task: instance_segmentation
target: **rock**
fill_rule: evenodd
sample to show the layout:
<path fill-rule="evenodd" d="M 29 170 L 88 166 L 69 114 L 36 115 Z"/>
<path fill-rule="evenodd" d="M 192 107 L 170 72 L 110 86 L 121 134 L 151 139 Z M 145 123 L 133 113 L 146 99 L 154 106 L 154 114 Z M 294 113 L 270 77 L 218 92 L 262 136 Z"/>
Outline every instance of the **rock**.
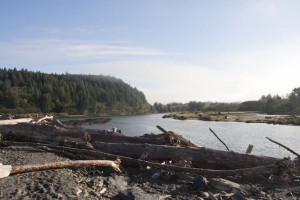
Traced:
<path fill-rule="evenodd" d="M 179 180 L 179 176 L 175 174 L 174 174 L 170 176 L 169 179 L 170 181 L 175 182 Z"/>
<path fill-rule="evenodd" d="M 265 197 L 266 195 L 266 193 L 262 191 L 261 190 L 258 194 L 259 197 Z"/>
<path fill-rule="evenodd" d="M 240 191 L 236 190 L 234 195 L 232 197 L 233 200 L 246 200 L 247 199 L 244 194 Z"/>
<path fill-rule="evenodd" d="M 134 186 L 134 187 L 128 189 L 120 192 L 117 197 L 121 199 L 122 200 L 160 200 L 160 195 L 156 194 L 149 194 L 144 191 L 138 187 Z"/>
<path fill-rule="evenodd" d="M 160 172 L 157 172 L 153 174 L 152 177 L 154 179 L 158 179 L 160 176 L 161 175 Z"/>
<path fill-rule="evenodd" d="M 215 195 L 209 191 L 208 190 L 209 198 L 212 200 L 219 200 L 215 197 L 219 195 Z"/>
<path fill-rule="evenodd" d="M 208 181 L 205 177 L 201 176 L 197 176 L 193 181 L 193 188 L 197 190 L 206 191 L 208 191 Z"/>
<path fill-rule="evenodd" d="M 105 193 L 107 189 L 106 188 L 102 188 L 100 192 L 98 193 L 100 194 L 104 194 Z"/>
<path fill-rule="evenodd" d="M 219 178 L 213 178 L 211 179 L 210 180 L 210 186 L 214 188 L 215 190 L 229 192 L 233 191 L 235 189 L 240 189 L 240 185 L 239 184 L 225 179 Z"/>
<path fill-rule="evenodd" d="M 272 197 L 270 195 L 266 195 L 267 200 L 272 200 Z"/>
<path fill-rule="evenodd" d="M 293 193 L 289 191 L 289 192 L 286 193 L 286 196 L 289 197 L 293 197 Z"/>
<path fill-rule="evenodd" d="M 82 190 L 80 188 L 76 188 L 76 189 L 75 193 L 77 197 L 82 193 Z"/>

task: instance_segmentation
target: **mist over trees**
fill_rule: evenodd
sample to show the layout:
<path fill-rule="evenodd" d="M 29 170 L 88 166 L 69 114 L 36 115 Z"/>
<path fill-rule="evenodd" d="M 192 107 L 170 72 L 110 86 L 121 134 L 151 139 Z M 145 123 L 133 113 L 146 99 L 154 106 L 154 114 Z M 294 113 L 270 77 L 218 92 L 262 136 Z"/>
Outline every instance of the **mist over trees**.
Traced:
<path fill-rule="evenodd" d="M 0 69 L 0 112 L 28 113 L 41 112 L 47 113 L 49 112 L 75 114 L 137 114 L 150 112 L 151 106 L 147 101 L 144 94 L 138 90 L 125 83 L 121 80 L 110 76 L 96 75 L 49 74 L 28 71 L 24 69 L 20 70 L 12 69 Z"/>

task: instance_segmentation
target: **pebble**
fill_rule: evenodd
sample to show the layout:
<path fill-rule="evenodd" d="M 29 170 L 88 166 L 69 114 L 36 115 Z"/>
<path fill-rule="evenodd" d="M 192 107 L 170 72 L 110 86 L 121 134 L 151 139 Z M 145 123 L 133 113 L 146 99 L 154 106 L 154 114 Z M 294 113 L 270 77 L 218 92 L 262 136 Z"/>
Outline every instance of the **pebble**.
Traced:
<path fill-rule="evenodd" d="M 120 192 L 118 196 L 119 197 L 124 200 L 149 200 L 160 199 L 160 195 L 156 194 L 151 194 L 147 193 L 140 188 L 135 186 L 133 187 L 128 189 Z"/>
<path fill-rule="evenodd" d="M 261 190 L 258 194 L 259 197 L 265 197 L 266 195 L 266 193 L 262 191 Z"/>
<path fill-rule="evenodd" d="M 102 188 L 102 190 L 98 193 L 103 194 L 105 193 L 107 189 L 106 188 Z"/>
<path fill-rule="evenodd" d="M 160 172 L 157 172 L 153 174 L 152 177 L 154 179 L 156 179 L 160 177 Z"/>
<path fill-rule="evenodd" d="M 292 191 L 291 193 L 290 191 L 286 193 L 286 196 L 291 197 L 293 196 Z"/>
<path fill-rule="evenodd" d="M 209 197 L 209 193 L 207 192 L 201 192 L 201 196 L 204 198 L 208 198 Z"/>
<path fill-rule="evenodd" d="M 82 190 L 78 188 L 76 188 L 76 193 L 75 191 L 77 197 L 78 196 L 82 193 Z"/>

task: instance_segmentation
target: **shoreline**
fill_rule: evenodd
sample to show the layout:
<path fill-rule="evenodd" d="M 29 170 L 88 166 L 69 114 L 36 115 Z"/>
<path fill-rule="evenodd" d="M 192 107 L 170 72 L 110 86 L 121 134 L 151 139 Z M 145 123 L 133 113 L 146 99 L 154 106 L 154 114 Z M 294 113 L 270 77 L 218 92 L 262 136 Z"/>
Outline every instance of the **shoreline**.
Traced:
<path fill-rule="evenodd" d="M 210 121 L 233 122 L 256 123 L 276 124 L 281 125 L 293 125 L 300 126 L 300 117 L 293 115 L 268 115 L 255 112 L 182 112 L 178 113 L 173 113 L 164 115 L 163 118 L 170 118 L 180 120 L 195 120 Z"/>

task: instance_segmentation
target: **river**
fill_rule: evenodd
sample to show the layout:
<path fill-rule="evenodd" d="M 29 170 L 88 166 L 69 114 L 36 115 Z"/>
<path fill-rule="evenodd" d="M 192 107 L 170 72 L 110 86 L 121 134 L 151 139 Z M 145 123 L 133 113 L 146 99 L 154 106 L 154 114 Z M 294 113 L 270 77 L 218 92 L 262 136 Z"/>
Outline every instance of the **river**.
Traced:
<path fill-rule="evenodd" d="M 152 133 L 156 134 L 161 133 L 156 127 L 157 124 L 169 131 L 173 131 L 180 134 L 184 137 L 200 146 L 218 149 L 222 150 L 226 150 L 224 146 L 218 140 L 209 130 L 210 128 L 226 143 L 230 150 L 238 152 L 245 152 L 249 144 L 255 145 L 254 146 L 252 153 L 259 155 L 271 156 L 281 158 L 288 156 L 294 158 L 295 156 L 291 153 L 266 139 L 268 137 L 285 145 L 297 152 L 300 153 L 300 126 L 279 125 L 275 125 L 255 123 L 223 122 L 217 122 L 193 120 L 185 120 L 183 121 L 171 119 L 163 119 L 161 114 L 154 114 L 150 115 L 126 116 L 114 116 L 111 121 L 103 125 L 98 125 L 84 126 L 84 128 L 95 129 L 111 129 L 115 127 L 122 130 L 122 133 L 128 136 L 140 136 L 146 133 Z"/>

